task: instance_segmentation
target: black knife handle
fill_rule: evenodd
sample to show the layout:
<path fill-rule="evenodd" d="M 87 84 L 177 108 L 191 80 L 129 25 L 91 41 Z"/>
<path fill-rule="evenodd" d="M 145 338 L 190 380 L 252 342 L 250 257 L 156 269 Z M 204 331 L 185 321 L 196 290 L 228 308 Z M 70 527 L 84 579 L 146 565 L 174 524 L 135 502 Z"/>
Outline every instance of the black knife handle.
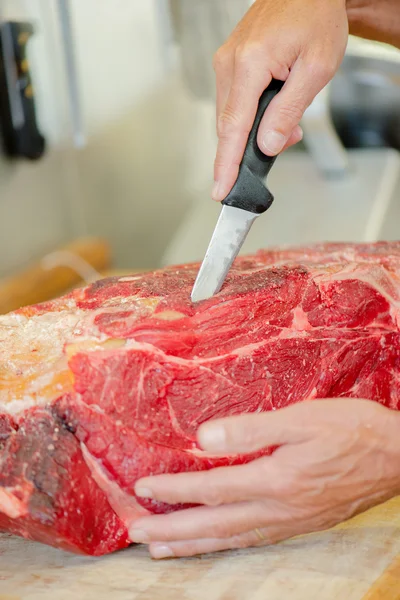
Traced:
<path fill-rule="evenodd" d="M 238 208 L 255 213 L 260 214 L 266 211 L 272 204 L 274 197 L 265 185 L 265 180 L 276 159 L 276 156 L 272 157 L 265 155 L 259 148 L 257 142 L 258 129 L 263 116 L 267 108 L 272 100 L 282 88 L 283 82 L 273 79 L 268 87 L 263 93 L 260 99 L 254 123 L 248 138 L 243 158 L 239 168 L 239 174 L 235 184 L 230 192 L 222 202 L 222 204 Z"/>

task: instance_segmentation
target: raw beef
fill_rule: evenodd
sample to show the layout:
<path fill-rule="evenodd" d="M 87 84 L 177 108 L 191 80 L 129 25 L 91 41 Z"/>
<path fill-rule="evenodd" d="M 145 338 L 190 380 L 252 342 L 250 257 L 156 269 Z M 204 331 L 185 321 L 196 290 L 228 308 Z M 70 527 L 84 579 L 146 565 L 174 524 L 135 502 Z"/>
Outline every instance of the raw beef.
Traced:
<path fill-rule="evenodd" d="M 27 308 L 0 318 L 0 529 L 78 553 L 100 555 L 128 546 L 128 526 L 140 515 L 177 509 L 153 501 L 134 498 L 134 482 L 144 475 L 204 469 L 243 462 L 255 457 L 233 456 L 217 458 L 205 455 L 195 444 L 198 425 L 215 417 L 277 409 L 292 403 L 323 397 L 360 397 L 373 399 L 395 410 L 400 406 L 400 242 L 369 245 L 330 244 L 304 248 L 266 251 L 237 260 L 221 293 L 194 306 L 189 298 L 198 265 L 172 267 L 151 274 L 102 280 L 53 302 Z"/>

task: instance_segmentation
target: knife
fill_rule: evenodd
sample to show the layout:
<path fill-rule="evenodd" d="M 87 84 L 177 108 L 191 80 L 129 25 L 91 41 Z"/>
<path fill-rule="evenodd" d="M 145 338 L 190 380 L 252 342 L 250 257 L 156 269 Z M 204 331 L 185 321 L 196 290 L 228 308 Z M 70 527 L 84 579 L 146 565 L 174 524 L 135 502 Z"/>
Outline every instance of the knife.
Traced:
<path fill-rule="evenodd" d="M 192 302 L 198 302 L 209 298 L 220 291 L 228 273 L 243 244 L 252 225 L 258 216 L 266 211 L 272 204 L 274 197 L 265 185 L 265 180 L 277 157 L 269 157 L 262 153 L 257 144 L 257 135 L 259 126 L 265 111 L 272 100 L 283 86 L 283 82 L 273 79 L 268 87 L 261 96 L 253 126 L 250 132 L 236 182 L 230 192 L 222 202 L 222 209 L 216 226 L 196 279 L 191 296 Z"/>

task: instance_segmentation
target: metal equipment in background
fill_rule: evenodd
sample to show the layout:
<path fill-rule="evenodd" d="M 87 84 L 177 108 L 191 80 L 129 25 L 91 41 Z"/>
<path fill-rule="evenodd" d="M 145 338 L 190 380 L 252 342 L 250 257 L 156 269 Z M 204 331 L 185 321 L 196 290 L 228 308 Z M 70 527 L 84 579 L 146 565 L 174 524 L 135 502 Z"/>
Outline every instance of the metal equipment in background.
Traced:
<path fill-rule="evenodd" d="M 0 121 L 4 151 L 9 157 L 36 160 L 43 156 L 46 145 L 44 136 L 39 132 L 36 113 L 34 87 L 31 76 L 27 48 L 30 39 L 34 34 L 34 26 L 28 22 L 14 22 L 8 21 L 0 23 Z"/>
<path fill-rule="evenodd" d="M 333 123 L 337 132 L 346 148 L 393 148 L 400 151 L 400 52 L 385 52 L 380 55 L 375 52 L 366 50 L 366 45 L 363 44 L 364 54 L 349 49 L 336 76 L 331 83 L 330 102 L 330 107 Z"/>

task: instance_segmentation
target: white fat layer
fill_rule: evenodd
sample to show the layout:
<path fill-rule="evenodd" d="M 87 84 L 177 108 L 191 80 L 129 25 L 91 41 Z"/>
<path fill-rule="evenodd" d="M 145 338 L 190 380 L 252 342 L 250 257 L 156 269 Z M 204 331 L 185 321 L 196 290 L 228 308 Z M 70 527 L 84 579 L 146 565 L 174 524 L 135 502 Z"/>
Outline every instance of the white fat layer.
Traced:
<path fill-rule="evenodd" d="M 51 362 L 62 355 L 63 347 L 67 339 L 79 337 L 81 333 L 78 325 L 86 313 L 77 309 L 72 312 L 66 311 L 46 313 L 29 317 L 14 314 L 0 318 L 0 353 L 1 367 L 4 372 L 18 375 L 22 370 L 25 376 L 29 376 L 30 372 L 29 367 L 34 368 L 41 359 L 47 362 Z"/>
<path fill-rule="evenodd" d="M 31 488 L 24 491 L 22 500 L 15 495 L 15 492 L 21 492 L 20 486 L 16 487 L 4 487 L 0 488 L 0 512 L 12 519 L 16 519 L 25 516 L 28 512 L 28 504 Z M 28 487 L 28 482 L 26 482 Z"/>
<path fill-rule="evenodd" d="M 379 265 L 373 265 L 366 263 L 362 265 L 355 263 L 350 263 L 347 265 L 334 269 L 334 264 L 332 272 L 327 272 L 327 268 L 321 271 L 317 270 L 313 271 L 314 279 L 318 282 L 327 282 L 348 280 L 352 279 L 363 282 L 371 286 L 378 292 L 391 304 L 400 308 L 400 269 L 397 275 L 393 273 L 389 274 L 385 268 Z"/>

